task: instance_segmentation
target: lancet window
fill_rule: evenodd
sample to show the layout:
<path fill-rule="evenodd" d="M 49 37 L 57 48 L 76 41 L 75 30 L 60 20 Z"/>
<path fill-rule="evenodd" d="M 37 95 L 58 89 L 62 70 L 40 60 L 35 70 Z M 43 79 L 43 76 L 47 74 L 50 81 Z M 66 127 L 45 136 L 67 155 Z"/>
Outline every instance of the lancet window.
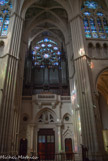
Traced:
<path fill-rule="evenodd" d="M 6 36 L 8 32 L 8 28 L 9 24 L 11 11 L 12 9 L 12 5 L 11 0 L 0 0 L 0 36 Z"/>
<path fill-rule="evenodd" d="M 83 4 L 82 9 L 81 7 L 82 13 L 83 21 L 85 33 L 85 37 L 88 38 L 93 38 L 97 39 L 98 38 L 103 39 L 107 39 L 108 37 L 108 16 L 103 9 L 102 6 L 99 5 L 96 1 L 90 0 L 86 0 Z"/>

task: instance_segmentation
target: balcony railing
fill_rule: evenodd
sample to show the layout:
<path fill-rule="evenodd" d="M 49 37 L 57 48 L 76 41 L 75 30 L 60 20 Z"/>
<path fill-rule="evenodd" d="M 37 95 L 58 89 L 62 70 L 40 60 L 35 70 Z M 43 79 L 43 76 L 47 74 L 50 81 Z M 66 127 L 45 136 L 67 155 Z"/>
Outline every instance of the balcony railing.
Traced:
<path fill-rule="evenodd" d="M 39 94 L 38 97 L 40 99 L 55 99 L 55 95 L 49 94 L 51 95 L 48 94 L 44 95 L 46 94 L 41 95 L 43 94 Z"/>

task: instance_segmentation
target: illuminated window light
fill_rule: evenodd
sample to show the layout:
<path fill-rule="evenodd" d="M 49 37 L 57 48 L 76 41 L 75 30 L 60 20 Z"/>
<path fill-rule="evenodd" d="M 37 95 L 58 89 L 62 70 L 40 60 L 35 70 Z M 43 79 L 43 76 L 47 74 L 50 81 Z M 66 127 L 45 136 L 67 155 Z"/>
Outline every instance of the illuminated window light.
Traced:
<path fill-rule="evenodd" d="M 81 56 L 85 55 L 85 51 L 84 48 L 81 48 L 79 51 L 79 55 Z"/>
<path fill-rule="evenodd" d="M 43 38 L 45 39 L 39 41 L 39 42 L 36 43 L 36 46 L 34 46 L 32 51 L 32 55 L 36 55 L 35 57 L 37 62 L 38 62 L 46 67 L 47 65 L 47 67 L 50 66 L 55 67 L 53 66 L 58 66 L 59 64 L 60 57 L 59 55 L 61 54 L 58 47 L 58 44 L 51 40 L 47 38 Z M 43 61 L 42 56 L 44 59 L 48 59 L 48 61 Z M 34 61 L 33 63 L 35 63 Z M 39 68 L 39 65 L 38 66 Z M 41 69 L 41 66 L 40 67 Z"/>
<path fill-rule="evenodd" d="M 43 47 L 45 47 L 45 44 L 40 45 Z"/>
<path fill-rule="evenodd" d="M 94 67 L 94 65 L 92 61 L 90 64 L 90 68 L 93 69 Z"/>
<path fill-rule="evenodd" d="M 49 54 L 44 54 L 44 58 L 47 59 L 49 58 Z"/>

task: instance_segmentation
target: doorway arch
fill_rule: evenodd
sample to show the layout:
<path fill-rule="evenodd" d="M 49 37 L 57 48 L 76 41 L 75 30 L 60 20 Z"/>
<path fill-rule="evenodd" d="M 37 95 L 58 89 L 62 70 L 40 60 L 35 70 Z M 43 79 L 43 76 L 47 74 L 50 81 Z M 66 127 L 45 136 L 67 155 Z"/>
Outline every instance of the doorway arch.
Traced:
<path fill-rule="evenodd" d="M 55 112 L 51 109 L 46 107 L 47 108 L 45 108 L 41 110 L 36 114 L 35 121 L 36 126 L 35 131 L 35 141 L 36 139 L 35 148 L 36 154 L 38 154 L 39 155 L 41 159 L 46 159 L 48 156 L 53 158 L 52 159 L 53 161 L 54 154 L 57 153 L 58 153 L 58 131 L 57 120 L 57 116 Z M 50 156 L 49 156 L 49 152 L 52 155 Z M 48 158 L 50 159 L 52 158 Z"/>
<path fill-rule="evenodd" d="M 98 98 L 98 102 L 100 115 L 102 127 L 103 135 L 104 143 L 105 151 L 107 151 L 108 153 L 108 69 L 106 70 L 105 70 L 102 72 L 101 73 L 98 78 L 97 81 L 97 89 L 99 94 Z"/>

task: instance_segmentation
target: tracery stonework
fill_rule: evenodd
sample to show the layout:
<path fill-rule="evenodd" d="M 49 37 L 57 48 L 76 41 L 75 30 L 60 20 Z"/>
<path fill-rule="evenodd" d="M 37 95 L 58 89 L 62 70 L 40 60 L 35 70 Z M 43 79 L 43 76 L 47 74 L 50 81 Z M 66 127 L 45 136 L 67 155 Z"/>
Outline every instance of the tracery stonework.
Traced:
<path fill-rule="evenodd" d="M 108 37 L 108 20 L 107 22 L 108 17 L 107 13 L 103 10 L 102 6 L 100 6 L 97 2 L 93 1 L 85 1 L 85 2 L 82 7 L 82 14 L 84 26 L 86 39 L 87 38 L 94 38 L 98 39 L 96 38 L 107 39 Z"/>

